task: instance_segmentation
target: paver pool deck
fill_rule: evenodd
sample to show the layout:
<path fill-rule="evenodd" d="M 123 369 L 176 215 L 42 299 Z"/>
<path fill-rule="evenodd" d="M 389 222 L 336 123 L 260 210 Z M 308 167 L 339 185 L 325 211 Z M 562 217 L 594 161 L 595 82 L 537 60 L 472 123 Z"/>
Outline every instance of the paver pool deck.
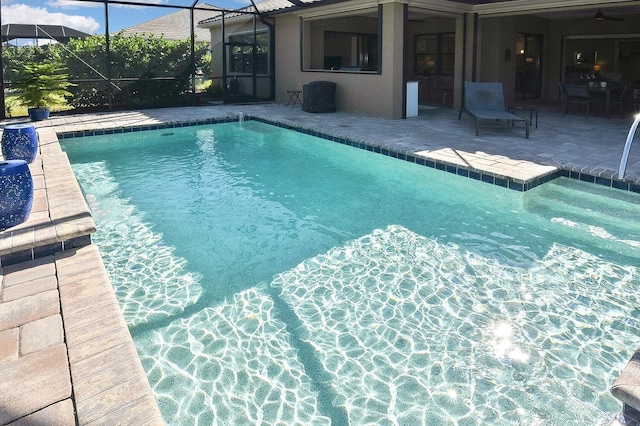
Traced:
<path fill-rule="evenodd" d="M 476 138 L 473 120 L 467 116 L 458 121 L 457 112 L 444 108 L 421 108 L 420 116 L 404 120 L 385 120 L 340 112 L 332 114 L 312 114 L 275 104 L 257 105 L 227 105 L 57 116 L 36 124 L 40 139 L 40 153 L 30 167 L 34 181 L 34 205 L 28 221 L 0 233 L 0 425 L 45 424 L 49 425 L 122 424 L 130 425 L 163 424 L 161 415 L 116 299 L 97 246 L 90 242 L 96 227 L 65 154 L 60 147 L 59 136 L 95 130 L 152 126 L 164 123 L 194 122 L 217 118 L 244 116 L 257 117 L 283 125 L 363 143 L 361 148 L 389 153 L 400 158 L 433 161 L 444 170 L 455 173 L 457 169 L 480 173 L 487 177 L 524 184 L 553 175 L 561 170 L 577 178 L 601 183 L 611 180 L 622 184 L 617 174 L 622 150 L 633 118 L 568 115 L 563 118 L 557 107 L 539 108 L 539 127 L 531 129 L 531 137 L 525 140 L 523 129 L 496 122 L 482 127 Z M 631 150 L 624 184 L 636 190 L 640 182 L 640 147 Z"/>

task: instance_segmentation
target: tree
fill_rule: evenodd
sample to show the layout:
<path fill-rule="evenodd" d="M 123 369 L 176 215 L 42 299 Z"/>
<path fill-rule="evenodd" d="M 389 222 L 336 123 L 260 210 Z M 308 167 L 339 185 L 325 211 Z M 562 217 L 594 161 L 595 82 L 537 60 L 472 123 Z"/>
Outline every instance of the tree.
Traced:
<path fill-rule="evenodd" d="M 68 90 L 73 84 L 68 81 L 68 76 L 64 73 L 65 69 L 61 64 L 54 62 L 47 63 L 30 63 L 24 64 L 14 85 L 16 95 L 18 99 L 23 105 L 36 109 L 47 110 L 46 114 L 48 117 L 48 110 L 50 106 L 66 103 L 65 97 L 71 97 L 72 93 Z"/>

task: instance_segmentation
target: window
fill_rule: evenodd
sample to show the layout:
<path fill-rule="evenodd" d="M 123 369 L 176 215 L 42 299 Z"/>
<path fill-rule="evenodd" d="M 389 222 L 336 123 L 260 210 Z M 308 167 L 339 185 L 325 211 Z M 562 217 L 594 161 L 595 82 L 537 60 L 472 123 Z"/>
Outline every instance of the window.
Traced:
<path fill-rule="evenodd" d="M 255 34 L 255 45 L 253 41 L 253 33 L 229 36 L 228 41 L 229 49 L 230 53 L 229 58 L 229 72 L 233 73 L 248 74 L 252 74 L 254 71 L 258 74 L 268 74 L 268 49 L 269 43 L 268 32 L 263 31 Z"/>
<path fill-rule="evenodd" d="M 375 71 L 377 68 L 377 34 L 364 34 L 344 32 L 324 31 L 324 69 L 360 71 Z"/>
<path fill-rule="evenodd" d="M 455 33 L 438 33 L 436 34 L 428 34 L 416 35 L 414 60 L 416 74 L 429 75 L 433 74 L 440 75 L 453 75 L 454 71 L 455 55 Z"/>
<path fill-rule="evenodd" d="M 302 20 L 302 69 L 307 70 L 330 70 L 338 72 L 380 73 L 381 33 L 381 6 L 351 12 L 347 15 L 340 15 L 318 18 L 307 18 Z"/>

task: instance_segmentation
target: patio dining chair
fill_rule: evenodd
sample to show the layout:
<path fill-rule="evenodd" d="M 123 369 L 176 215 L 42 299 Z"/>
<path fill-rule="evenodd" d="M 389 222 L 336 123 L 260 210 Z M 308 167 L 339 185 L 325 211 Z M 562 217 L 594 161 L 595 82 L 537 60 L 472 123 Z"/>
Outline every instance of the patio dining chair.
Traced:
<path fill-rule="evenodd" d="M 628 89 L 628 85 L 623 83 L 611 91 L 610 98 L 611 105 L 616 105 L 618 109 L 621 116 L 624 116 L 626 112 L 630 110 L 631 99 L 627 95 Z"/>
<path fill-rule="evenodd" d="M 563 117 L 568 111 L 570 104 L 581 105 L 585 105 L 586 109 L 585 118 L 588 118 L 590 110 L 591 104 L 594 100 L 594 95 L 589 92 L 589 87 L 585 85 L 565 84 L 561 84 L 563 99 Z"/>

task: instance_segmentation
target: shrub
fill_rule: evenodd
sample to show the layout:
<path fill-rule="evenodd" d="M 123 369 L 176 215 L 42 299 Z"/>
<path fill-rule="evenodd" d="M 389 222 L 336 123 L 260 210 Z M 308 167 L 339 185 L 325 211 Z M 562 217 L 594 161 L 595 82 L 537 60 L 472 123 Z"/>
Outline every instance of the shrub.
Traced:
<path fill-rule="evenodd" d="M 108 105 L 126 107 L 153 107 L 179 105 L 184 102 L 184 94 L 189 93 L 191 88 L 191 60 L 189 40 L 167 40 L 162 37 L 140 35 L 128 36 L 118 33 L 110 37 L 110 60 L 107 64 L 106 45 L 106 36 L 96 35 L 83 39 L 72 39 L 67 46 L 68 50 L 61 53 L 67 65 L 70 79 L 78 84 L 72 91 L 74 93 L 73 106 L 82 108 L 101 107 Z M 202 60 L 207 51 L 207 46 L 197 43 L 195 52 L 196 63 Z M 106 78 L 109 74 L 114 81 L 110 85 Z"/>

